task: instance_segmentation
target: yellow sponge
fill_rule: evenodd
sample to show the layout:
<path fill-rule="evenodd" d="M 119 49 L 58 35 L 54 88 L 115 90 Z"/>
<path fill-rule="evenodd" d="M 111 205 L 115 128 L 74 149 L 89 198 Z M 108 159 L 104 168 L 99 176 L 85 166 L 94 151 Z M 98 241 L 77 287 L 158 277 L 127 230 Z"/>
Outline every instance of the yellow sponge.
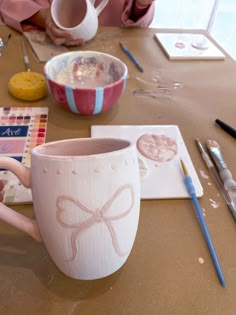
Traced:
<path fill-rule="evenodd" d="M 42 74 L 34 72 L 28 71 L 30 72 L 21 72 L 16 74 L 11 77 L 8 83 L 8 88 L 10 93 L 15 97 L 22 100 L 31 101 L 35 101 L 47 96 L 48 92 L 47 86 L 45 78 Z"/>

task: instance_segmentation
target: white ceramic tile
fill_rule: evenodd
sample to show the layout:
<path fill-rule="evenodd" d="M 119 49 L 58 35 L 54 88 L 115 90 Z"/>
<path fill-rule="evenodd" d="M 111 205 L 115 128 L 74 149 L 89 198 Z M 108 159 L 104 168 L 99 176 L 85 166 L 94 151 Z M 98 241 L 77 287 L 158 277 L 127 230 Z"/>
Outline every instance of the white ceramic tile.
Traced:
<path fill-rule="evenodd" d="M 222 51 L 217 48 L 208 38 L 201 34 L 181 33 L 155 33 L 155 38 L 160 45 L 167 57 L 172 60 L 199 59 L 224 59 L 225 57 Z"/>
<path fill-rule="evenodd" d="M 141 126 L 113 125 L 111 126 L 95 125 L 91 127 L 91 137 L 106 137 L 121 138 L 129 140 L 137 146 L 137 140 L 144 135 L 152 135 L 165 138 L 176 144 L 177 150 L 177 154 L 173 156 L 173 158 L 168 161 L 161 162 L 145 157 L 137 148 L 138 157 L 140 162 L 141 182 L 141 195 L 142 199 L 162 199 L 185 198 L 189 198 L 183 181 L 183 177 L 180 166 L 180 158 L 184 161 L 186 165 L 195 187 L 197 196 L 200 197 L 203 195 L 203 189 L 186 147 L 178 126 L 172 125 L 153 125 Z M 167 150 L 167 156 L 172 153 Z"/>

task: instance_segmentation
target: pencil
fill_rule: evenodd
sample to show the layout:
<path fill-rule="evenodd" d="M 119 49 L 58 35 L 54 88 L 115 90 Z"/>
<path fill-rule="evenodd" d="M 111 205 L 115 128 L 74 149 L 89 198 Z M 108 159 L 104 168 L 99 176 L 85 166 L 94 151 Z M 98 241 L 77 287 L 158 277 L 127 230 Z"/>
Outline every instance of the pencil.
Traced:
<path fill-rule="evenodd" d="M 215 122 L 218 125 L 226 132 L 233 137 L 236 138 L 236 129 L 227 124 L 221 120 L 220 119 L 216 119 Z"/>
<path fill-rule="evenodd" d="M 142 68 L 138 62 L 131 53 L 125 45 L 123 45 L 120 41 L 120 46 L 121 48 L 126 54 L 135 65 L 140 72 L 144 72 L 143 68 Z"/>
<path fill-rule="evenodd" d="M 184 178 L 184 182 L 188 192 L 193 201 L 193 202 L 201 227 L 210 252 L 215 268 L 221 284 L 224 288 L 226 285 L 226 283 L 219 263 L 213 244 L 206 224 L 202 213 L 202 210 L 198 201 L 193 183 L 191 178 L 188 173 L 187 169 L 183 161 L 181 160 L 180 159 L 181 165 L 181 166 Z"/>

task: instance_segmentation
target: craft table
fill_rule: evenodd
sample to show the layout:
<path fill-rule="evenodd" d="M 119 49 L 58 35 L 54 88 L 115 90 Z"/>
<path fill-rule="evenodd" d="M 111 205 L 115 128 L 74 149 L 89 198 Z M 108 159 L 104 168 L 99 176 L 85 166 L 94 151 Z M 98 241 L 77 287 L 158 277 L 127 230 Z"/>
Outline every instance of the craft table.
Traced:
<path fill-rule="evenodd" d="M 0 314 L 11 315 L 45 314 L 56 315 L 88 314 L 105 315 L 212 315 L 236 315 L 236 224 L 223 199 L 212 180 L 195 144 L 195 136 L 204 143 L 207 138 L 213 138 L 220 144 L 229 167 L 236 178 L 236 168 L 235 157 L 236 151 L 235 140 L 214 124 L 214 119 L 219 118 L 235 127 L 236 108 L 235 104 L 236 96 L 236 62 L 226 54 L 226 59 L 222 61 L 169 61 L 154 39 L 155 29 L 134 29 L 100 28 L 96 38 L 79 49 L 88 50 L 97 50 L 115 55 L 127 64 L 129 71 L 126 90 L 114 108 L 101 115 L 95 116 L 81 116 L 66 111 L 55 102 L 51 96 L 34 103 L 22 102 L 9 95 L 7 88 L 7 82 L 14 73 L 24 71 L 24 67 L 20 34 L 11 30 L 12 37 L 0 59 L 0 94 L 1 106 L 45 106 L 50 109 L 46 142 L 67 138 L 90 137 L 90 125 L 178 125 L 204 190 L 204 196 L 198 200 L 204 210 L 206 222 L 214 244 L 226 281 L 226 288 L 222 288 L 216 273 L 192 204 L 191 199 L 171 200 L 142 200 L 139 226 L 134 247 L 125 265 L 114 274 L 103 279 L 91 281 L 83 281 L 71 279 L 60 272 L 51 260 L 44 245 L 36 242 L 28 236 L 3 222 L 0 222 Z M 181 82 L 182 88 L 172 89 L 164 93 L 154 93 L 154 97 L 134 95 L 134 91 L 156 89 L 141 82 L 140 78 L 149 82 L 155 77 L 169 86 L 174 82 Z M 119 41 L 125 44 L 144 68 L 144 74 L 140 73 L 120 48 Z M 32 204 L 12 207 L 17 211 L 29 217 L 34 217 Z M 32 52 L 28 46 L 31 69 L 43 73 L 44 64 L 36 62 Z M 10 28 L 0 26 L 0 37 L 6 37 Z"/>

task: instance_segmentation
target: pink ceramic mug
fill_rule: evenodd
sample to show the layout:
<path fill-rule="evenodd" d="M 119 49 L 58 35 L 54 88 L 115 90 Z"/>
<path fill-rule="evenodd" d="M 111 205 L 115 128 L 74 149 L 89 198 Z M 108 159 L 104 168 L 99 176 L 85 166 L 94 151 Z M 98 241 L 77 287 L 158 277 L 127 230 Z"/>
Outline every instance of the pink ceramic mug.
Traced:
<path fill-rule="evenodd" d="M 0 157 L 0 167 L 12 171 L 26 187 L 31 187 L 36 221 L 30 219 L 0 203 L 0 218 L 29 234 L 38 241 L 43 240 L 51 258 L 62 272 L 75 279 L 95 279 L 104 277 L 111 274 L 120 268 L 126 261 L 131 251 L 135 238 L 138 226 L 140 207 L 140 182 L 138 161 L 134 145 L 128 141 L 120 139 L 98 138 L 75 139 L 63 140 L 44 144 L 33 149 L 31 155 L 31 169 L 27 168 L 22 164 L 12 158 Z"/>

